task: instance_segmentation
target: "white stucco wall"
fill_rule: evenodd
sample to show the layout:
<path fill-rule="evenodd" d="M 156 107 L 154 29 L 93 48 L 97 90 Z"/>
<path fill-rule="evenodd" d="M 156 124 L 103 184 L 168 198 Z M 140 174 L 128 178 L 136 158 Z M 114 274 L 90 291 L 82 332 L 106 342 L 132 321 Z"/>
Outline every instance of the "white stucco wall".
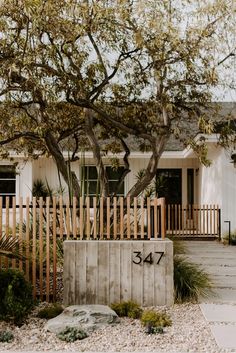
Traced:
<path fill-rule="evenodd" d="M 182 169 L 182 201 L 185 206 L 187 203 L 187 168 L 194 168 L 195 172 L 194 174 L 195 192 L 195 203 L 198 203 L 198 190 L 197 186 L 198 182 L 196 174 L 196 170 L 199 164 L 197 160 L 198 159 L 190 158 L 183 159 L 179 158 L 162 158 L 159 164 L 159 168 L 178 168 Z M 40 179 L 45 182 L 47 180 L 48 184 L 54 191 L 58 190 L 60 185 L 56 166 L 52 159 L 53 158 L 41 158 L 32 162 L 33 170 L 32 178 L 33 182 L 38 179 Z M 136 180 L 136 177 L 139 171 L 147 166 L 149 159 L 144 156 L 140 158 L 134 157 L 130 157 L 130 166 L 131 172 L 126 176 L 125 181 L 125 193 L 127 193 L 134 184 Z M 78 161 L 72 164 L 72 168 L 76 173 L 79 177 L 79 163 Z M 85 163 L 87 165 L 95 165 L 93 158 L 86 158 Z M 67 196 L 67 188 L 63 178 L 61 178 L 62 184 L 65 189 L 64 195 Z M 104 158 L 104 163 L 108 165 L 110 164 L 109 158 Z M 120 160 L 121 166 L 122 164 L 122 160 Z"/>
<path fill-rule="evenodd" d="M 213 143 L 209 148 L 209 158 L 211 159 L 212 163 L 210 167 L 206 167 L 202 166 L 199 169 L 199 199 L 202 204 L 212 204 L 219 205 L 221 212 L 221 230 L 222 234 L 228 231 L 228 225 L 224 222 L 228 220 L 231 221 L 231 229 L 236 231 L 236 170 L 230 162 L 230 159 L 225 150 Z"/>

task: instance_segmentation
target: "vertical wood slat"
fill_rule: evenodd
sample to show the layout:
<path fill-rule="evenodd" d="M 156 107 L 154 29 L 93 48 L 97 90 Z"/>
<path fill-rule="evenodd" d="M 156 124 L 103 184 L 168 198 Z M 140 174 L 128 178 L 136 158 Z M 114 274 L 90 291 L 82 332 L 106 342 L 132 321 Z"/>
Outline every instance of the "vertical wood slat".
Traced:
<path fill-rule="evenodd" d="M 114 239 L 117 239 L 117 199 L 115 196 L 113 199 L 113 214 L 114 214 L 113 218 L 113 222 L 114 226 L 113 229 L 114 235 Z"/>
<path fill-rule="evenodd" d="M 206 209 L 207 223 L 207 236 L 209 233 L 209 210 L 208 205 L 206 205 Z"/>
<path fill-rule="evenodd" d="M 73 197 L 72 214 L 72 226 L 73 238 L 76 239 L 77 239 L 77 220 L 76 211 L 77 201 L 76 197 Z"/>
<path fill-rule="evenodd" d="M 104 235 L 104 228 L 103 230 L 104 221 L 103 223 L 104 217 L 103 218 L 104 210 L 104 200 L 102 196 L 100 199 L 100 238 L 103 239 Z"/>
<path fill-rule="evenodd" d="M 205 205 L 203 205 L 202 208 L 202 219 L 203 231 L 203 235 L 205 235 L 206 228 L 204 227 L 206 227 L 206 223 L 205 210 Z"/>
<path fill-rule="evenodd" d="M 217 222 L 218 214 L 217 205 L 214 205 L 214 234 L 217 234 L 218 232 L 217 226 L 218 220 Z"/>
<path fill-rule="evenodd" d="M 141 216 L 141 239 L 144 239 L 144 212 L 145 214 L 144 207 L 144 200 L 145 199 L 141 198 L 140 208 Z"/>
<path fill-rule="evenodd" d="M 202 228 L 203 230 L 202 223 L 202 205 L 199 205 L 199 234 L 202 234 Z"/>
<path fill-rule="evenodd" d="M 184 237 L 185 227 L 185 216 L 184 211 L 185 213 L 184 208 L 184 204 L 182 207 L 181 205 L 182 213 L 181 211 L 182 215 L 182 234 Z"/>
<path fill-rule="evenodd" d="M 9 234 L 9 198 L 7 195 L 6 199 L 5 212 L 6 220 L 5 229 L 5 233 L 8 238 Z"/>
<path fill-rule="evenodd" d="M 46 200 L 46 301 L 49 301 L 50 291 L 50 197 L 47 197 Z"/>
<path fill-rule="evenodd" d="M 157 210 L 158 212 L 157 205 L 157 198 L 155 198 L 153 203 L 154 211 L 154 218 L 153 216 L 154 224 L 154 237 L 155 239 L 158 238 L 158 232 L 159 234 L 158 225 L 158 214 Z"/>
<path fill-rule="evenodd" d="M 97 210 L 96 197 L 93 197 L 93 236 L 95 240 L 97 237 Z"/>
<path fill-rule="evenodd" d="M 166 213 L 165 208 L 166 210 L 165 198 L 161 198 L 161 235 L 162 239 L 165 239 L 166 233 L 166 219 L 165 215 Z"/>
<path fill-rule="evenodd" d="M 43 300 L 43 222 L 43 199 L 44 198 L 40 197 L 39 202 L 39 285 L 40 295 L 40 299 Z"/>
<path fill-rule="evenodd" d="M 23 236 L 23 199 L 21 196 L 19 199 L 19 243 L 20 241 L 19 250 L 21 254 L 23 250 L 22 244 Z M 19 260 L 19 268 L 22 272 L 23 267 L 23 263 L 22 260 Z"/>
<path fill-rule="evenodd" d="M 32 229 L 33 233 L 32 246 L 32 280 L 33 290 L 33 294 L 34 300 L 36 297 L 36 245 L 37 247 L 36 240 L 36 234 L 37 228 L 36 230 L 37 218 L 37 214 L 36 201 L 36 197 L 33 197 L 33 210 Z"/>
<path fill-rule="evenodd" d="M 199 213 L 198 208 L 199 210 L 199 205 L 195 205 L 196 209 L 196 216 L 195 220 L 196 224 L 195 222 L 196 230 L 196 235 L 199 235 Z"/>
<path fill-rule="evenodd" d="M 171 229 L 172 237 L 174 234 L 174 206 L 175 205 L 171 204 Z"/>
<path fill-rule="evenodd" d="M 5 212 L 5 234 L 7 238 L 9 235 L 9 198 L 7 195 L 6 199 Z M 8 269 L 9 265 L 9 258 L 5 257 L 5 268 Z"/>
<path fill-rule="evenodd" d="M 16 197 L 13 197 L 12 204 L 12 235 L 14 239 L 16 236 Z M 12 267 L 15 268 L 16 268 L 16 259 L 12 259 Z M 1 208 L 0 211 L 1 213 Z M 1 264 L 0 266 L 1 268 Z"/>
<path fill-rule="evenodd" d="M 168 231 L 170 234 L 171 229 L 170 224 L 170 204 L 167 205 L 167 210 L 168 224 Z"/>
<path fill-rule="evenodd" d="M 174 234 L 177 235 L 177 231 L 178 217 L 178 212 L 177 214 L 178 208 L 176 203 L 174 206 L 174 226 L 175 224 L 174 230 Z"/>
<path fill-rule="evenodd" d="M 56 299 L 57 283 L 57 235 L 56 214 L 56 206 L 57 202 L 56 197 L 53 197 L 53 223 L 52 227 L 53 231 L 53 301 L 57 300 Z M 63 244 L 60 245 L 63 246 Z"/>
<path fill-rule="evenodd" d="M 212 209 L 212 205 L 210 205 L 210 230 L 209 230 L 211 235 L 212 234 L 213 234 L 212 219 L 213 210 Z"/>
<path fill-rule="evenodd" d="M 87 241 L 90 237 L 90 199 L 87 195 L 86 200 L 86 235 Z"/>
<path fill-rule="evenodd" d="M 178 223 L 179 221 L 178 225 L 179 223 L 178 232 L 179 237 L 181 234 L 181 227 L 182 229 L 181 224 L 181 206 L 179 203 L 178 208 Z"/>
<path fill-rule="evenodd" d="M 26 240 L 25 238 L 26 242 L 26 279 L 29 280 L 29 252 L 30 240 L 29 236 L 30 218 L 29 200 L 29 197 L 27 197 L 26 200 Z"/>
<path fill-rule="evenodd" d="M 120 202 L 120 239 L 124 239 L 124 216 L 123 218 L 124 214 L 124 198 L 122 197 L 121 196 L 119 200 Z"/>
<path fill-rule="evenodd" d="M 79 221 L 80 225 L 79 229 L 80 227 L 80 240 L 84 239 L 83 238 L 84 231 L 83 233 L 84 225 L 83 218 L 84 214 L 83 203 L 83 198 L 81 195 L 80 200 L 80 209 L 79 207 L 80 213 L 79 211 L 80 215 L 80 219 Z"/>
<path fill-rule="evenodd" d="M 134 215 L 133 213 L 134 219 L 134 226 L 133 224 L 134 230 L 134 239 L 137 239 L 137 197 L 135 197 L 134 200 Z"/>
<path fill-rule="evenodd" d="M 151 206 L 150 197 L 148 197 L 147 200 L 147 236 L 149 240 L 151 237 Z"/>
<path fill-rule="evenodd" d="M 69 240 L 70 238 L 70 201 L 69 196 L 66 202 L 66 239 Z"/>
<path fill-rule="evenodd" d="M 127 238 L 129 239 L 131 238 L 131 234 L 130 219 L 130 197 L 127 197 Z"/>
<path fill-rule="evenodd" d="M 60 239 L 63 239 L 64 227 L 64 220 L 63 205 L 63 200 L 62 196 L 60 196 L 59 203 L 59 210 L 60 208 L 59 217 L 59 221 L 60 235 Z"/>
<path fill-rule="evenodd" d="M 110 197 L 107 197 L 106 200 L 106 204 L 107 220 L 107 239 L 110 239 Z"/>

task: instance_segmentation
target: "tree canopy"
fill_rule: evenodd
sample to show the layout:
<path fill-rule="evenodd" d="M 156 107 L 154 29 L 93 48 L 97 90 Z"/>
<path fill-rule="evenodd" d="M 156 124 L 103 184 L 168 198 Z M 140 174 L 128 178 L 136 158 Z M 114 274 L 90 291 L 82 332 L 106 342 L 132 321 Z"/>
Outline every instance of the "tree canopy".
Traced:
<path fill-rule="evenodd" d="M 200 121 L 200 128 L 204 131 L 211 126 L 211 116 L 216 113 L 215 105 L 209 106 L 212 96 L 212 89 L 220 84 L 220 71 L 223 65 L 234 56 L 233 29 L 233 2 L 225 0 L 209 1 L 200 1 L 188 0 L 184 1 L 164 0 L 137 1 L 133 0 L 98 1 L 86 0 L 2 0 L 0 6 L 0 78 L 1 86 L 0 145 L 4 147 L 17 141 L 16 149 L 34 157 L 41 154 L 51 154 L 67 184 L 71 182 L 68 175 L 67 161 L 63 155 L 63 149 L 70 149 L 71 162 L 78 158 L 78 151 L 85 147 L 85 140 L 93 153 L 101 180 L 103 195 L 109 194 L 108 182 L 102 158 L 100 144 L 103 139 L 111 139 L 108 150 L 124 152 L 124 170 L 123 179 L 129 171 L 129 148 L 127 137 L 133 136 L 140 150 L 147 149 L 152 152 L 146 171 L 128 193 L 132 197 L 139 195 L 155 176 L 159 159 L 171 134 L 182 141 L 184 145 L 190 144 L 201 156 L 201 151 L 205 152 L 204 143 L 200 146 L 194 143 L 191 135 L 181 127 L 183 121 Z M 72 174 L 73 192 L 77 196 L 81 195 L 77 176 Z"/>

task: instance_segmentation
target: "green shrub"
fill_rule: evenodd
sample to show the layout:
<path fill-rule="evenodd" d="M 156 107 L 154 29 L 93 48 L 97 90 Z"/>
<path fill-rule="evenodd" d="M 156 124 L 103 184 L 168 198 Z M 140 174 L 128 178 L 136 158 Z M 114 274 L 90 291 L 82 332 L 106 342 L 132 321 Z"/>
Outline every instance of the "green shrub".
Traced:
<path fill-rule="evenodd" d="M 29 312 L 32 308 L 34 304 L 32 293 L 32 286 L 28 283 L 24 277 L 23 273 L 12 269 L 6 270 L 0 270 L 0 319 L 7 321 L 12 321 L 16 324 L 21 324 L 25 317 Z"/>
<path fill-rule="evenodd" d="M 0 342 L 4 343 L 5 342 L 9 343 L 10 342 L 14 339 L 14 336 L 12 332 L 3 330 L 1 331 L 0 332 Z"/>
<path fill-rule="evenodd" d="M 111 304 L 111 308 L 116 312 L 118 316 L 122 317 L 126 316 L 130 318 L 136 319 L 140 318 L 142 314 L 142 310 L 140 306 L 135 302 L 131 301 L 127 301 L 125 302 L 115 303 Z"/>
<path fill-rule="evenodd" d="M 64 330 L 58 334 L 57 335 L 58 338 L 64 341 L 69 342 L 73 342 L 77 340 L 81 340 L 87 337 L 88 337 L 87 333 L 81 329 L 78 329 L 74 327 L 66 327 L 65 330 Z"/>
<path fill-rule="evenodd" d="M 147 310 L 143 312 L 141 319 L 142 324 L 148 328 L 158 328 L 162 327 L 171 326 L 172 322 L 170 318 L 166 313 L 162 312 L 157 312 L 153 310 Z M 154 333 L 155 330 L 152 330 L 154 331 L 149 333 Z"/>
<path fill-rule="evenodd" d="M 230 243 L 229 240 L 229 234 L 228 232 L 223 234 L 222 239 L 223 244 L 226 245 L 236 245 L 236 230 L 234 230 L 230 235 Z"/>
<path fill-rule="evenodd" d="M 202 270 L 197 264 L 193 264 L 185 258 L 180 256 L 174 256 L 174 278 L 175 298 L 176 302 L 197 301 L 199 296 L 206 297 L 213 293 L 212 289 L 211 282 L 207 273 Z"/>
<path fill-rule="evenodd" d="M 44 308 L 39 311 L 37 316 L 40 318 L 45 319 L 51 319 L 57 316 L 62 313 L 63 309 L 63 308 L 60 304 L 56 304 L 55 302 L 55 304 L 48 306 Z"/>

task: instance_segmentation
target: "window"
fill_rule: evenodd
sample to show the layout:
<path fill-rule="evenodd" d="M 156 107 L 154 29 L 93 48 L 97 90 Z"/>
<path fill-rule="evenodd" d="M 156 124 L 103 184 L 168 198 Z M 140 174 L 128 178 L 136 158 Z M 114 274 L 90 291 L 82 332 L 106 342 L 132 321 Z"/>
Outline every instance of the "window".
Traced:
<path fill-rule="evenodd" d="M 12 204 L 12 199 L 16 194 L 16 176 L 15 167 L 10 165 L 0 165 L 0 195 L 3 199 L 3 206 L 7 205 L 6 204 L 6 197 L 10 197 L 10 207 Z"/>
<path fill-rule="evenodd" d="M 98 180 L 98 175 L 97 170 L 95 166 L 86 166 L 81 168 L 81 181 L 82 191 L 84 194 L 92 197 L 100 194 L 100 186 Z M 124 167 L 119 167 L 116 169 L 114 169 L 110 166 L 105 166 L 109 183 L 109 193 L 111 194 L 116 193 L 117 196 L 124 196 L 124 181 L 123 181 L 119 190 L 117 190 L 118 183 L 121 176 L 124 170 Z"/>
<path fill-rule="evenodd" d="M 159 198 L 160 197 L 165 197 L 166 199 L 166 203 L 169 204 L 181 204 L 182 202 L 182 170 L 180 169 L 159 169 L 157 170 L 156 179 L 156 192 Z"/>

